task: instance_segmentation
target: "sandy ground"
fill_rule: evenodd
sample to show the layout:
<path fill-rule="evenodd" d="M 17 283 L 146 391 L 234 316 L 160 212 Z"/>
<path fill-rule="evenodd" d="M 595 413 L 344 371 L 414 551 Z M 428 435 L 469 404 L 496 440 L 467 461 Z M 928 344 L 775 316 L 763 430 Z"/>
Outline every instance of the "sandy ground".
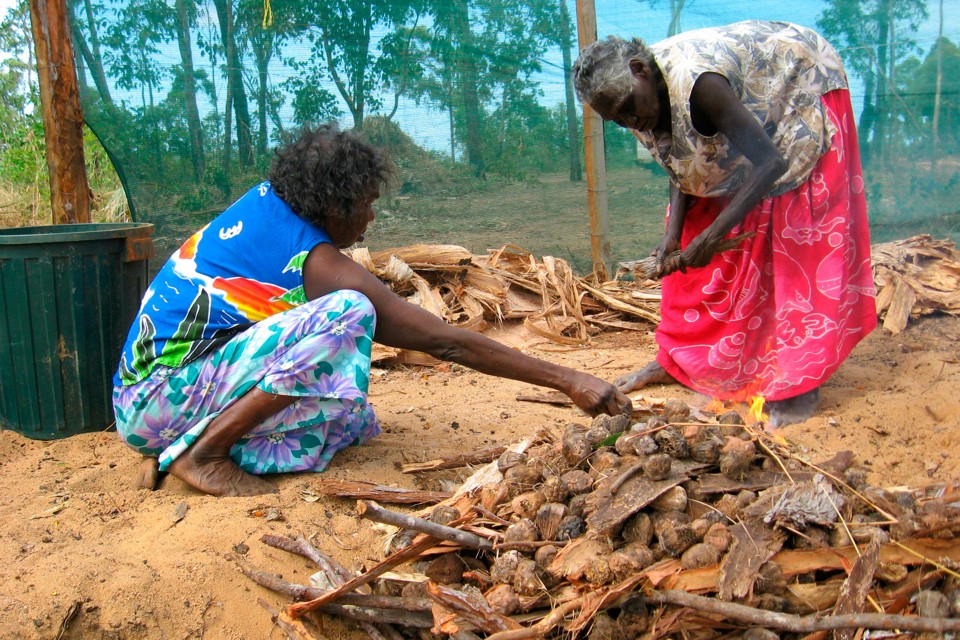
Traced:
<path fill-rule="evenodd" d="M 325 474 L 275 477 L 280 494 L 257 498 L 218 499 L 201 495 L 171 477 L 155 492 L 133 490 L 132 482 L 139 457 L 119 443 L 115 433 L 92 433 L 52 442 L 31 441 L 9 430 L 0 435 L 0 638 L 143 638 L 284 638 L 257 598 L 281 608 L 286 599 L 255 585 L 226 557 L 239 549 L 255 566 L 305 584 L 314 569 L 304 560 L 260 543 L 261 535 L 302 533 L 349 568 L 369 566 L 381 558 L 384 531 L 355 516 L 355 501 L 314 497 L 310 489 L 322 476 L 432 489 L 459 484 L 469 471 L 447 471 L 412 476 L 399 473 L 400 464 L 512 441 L 541 427 L 590 421 L 574 409 L 517 401 L 517 395 L 541 392 L 530 385 L 489 377 L 457 367 L 374 370 L 371 398 L 381 418 L 385 432 L 369 444 L 340 454 Z M 863 342 L 823 389 L 823 412 L 805 423 L 781 430 L 799 454 L 817 460 L 849 448 L 869 472 L 871 485 L 919 487 L 960 479 L 960 318 L 941 316 L 917 322 L 896 337 L 879 329 Z M 497 335 L 530 354 L 588 370 L 607 380 L 647 363 L 655 351 L 652 334 L 606 333 L 588 348 L 572 349 L 539 343 L 516 328 Z M 675 397 L 701 407 L 708 400 L 675 386 L 644 390 L 646 396 Z M 323 631 L 328 638 L 365 638 L 354 625 L 326 618 Z M 263 517 L 278 512 L 280 520 Z"/>

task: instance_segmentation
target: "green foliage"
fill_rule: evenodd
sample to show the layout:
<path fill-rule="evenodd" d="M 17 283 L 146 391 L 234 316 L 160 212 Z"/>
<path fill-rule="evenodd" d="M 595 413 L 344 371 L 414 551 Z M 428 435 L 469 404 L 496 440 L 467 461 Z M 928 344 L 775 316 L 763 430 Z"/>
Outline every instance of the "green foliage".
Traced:
<path fill-rule="evenodd" d="M 922 62 L 917 58 L 910 58 L 898 66 L 897 77 L 902 79 L 899 91 L 906 108 L 901 119 L 906 138 L 919 150 L 932 155 L 957 155 L 960 151 L 960 48 L 948 39 L 942 37 L 931 49 Z M 932 128 L 936 119 L 936 131 Z"/>

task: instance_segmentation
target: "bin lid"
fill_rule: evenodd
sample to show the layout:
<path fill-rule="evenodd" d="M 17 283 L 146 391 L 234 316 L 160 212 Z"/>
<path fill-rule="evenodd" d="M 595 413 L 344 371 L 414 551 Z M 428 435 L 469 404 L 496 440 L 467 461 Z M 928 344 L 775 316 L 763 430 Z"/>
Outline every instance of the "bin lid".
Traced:
<path fill-rule="evenodd" d="M 154 226 L 150 223 L 137 222 L 121 223 L 86 223 L 51 225 L 12 228 L 0 229 L 0 245 L 13 245 L 103 240 L 114 238 L 140 237 L 152 235 Z"/>

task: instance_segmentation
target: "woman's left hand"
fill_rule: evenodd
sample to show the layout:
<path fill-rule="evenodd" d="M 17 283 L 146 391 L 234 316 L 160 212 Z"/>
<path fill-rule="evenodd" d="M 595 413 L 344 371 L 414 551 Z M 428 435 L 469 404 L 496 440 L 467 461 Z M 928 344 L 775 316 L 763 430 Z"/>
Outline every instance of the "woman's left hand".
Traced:
<path fill-rule="evenodd" d="M 708 265 L 718 250 L 720 240 L 715 240 L 709 230 L 705 231 L 693 239 L 679 255 L 667 256 L 661 263 L 660 273 L 665 276 L 677 271 L 685 272 L 688 267 L 698 268 Z"/>
<path fill-rule="evenodd" d="M 693 239 L 683 251 L 681 255 L 683 266 L 696 268 L 706 266 L 710 262 L 717 251 L 722 238 L 715 238 L 708 228 Z"/>

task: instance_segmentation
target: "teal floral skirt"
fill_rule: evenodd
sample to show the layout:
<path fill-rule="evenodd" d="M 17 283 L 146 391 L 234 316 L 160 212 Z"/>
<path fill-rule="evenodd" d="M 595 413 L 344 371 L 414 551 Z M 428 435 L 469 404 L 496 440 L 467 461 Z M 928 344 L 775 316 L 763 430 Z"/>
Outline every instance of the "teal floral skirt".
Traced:
<path fill-rule="evenodd" d="M 298 397 L 294 403 L 252 429 L 232 447 L 231 458 L 245 471 L 253 475 L 324 470 L 336 452 L 351 444 L 361 444 L 380 433 L 379 423 L 367 400 L 372 342 L 376 321 L 375 310 L 368 299 L 356 291 L 339 291 L 263 320 L 230 340 L 221 348 L 179 368 L 157 367 L 149 377 L 133 385 L 115 387 L 113 396 L 118 434 L 128 445 L 145 455 L 158 457 L 163 471 L 198 438 L 209 423 L 239 398 L 255 387 L 272 394 Z"/>

